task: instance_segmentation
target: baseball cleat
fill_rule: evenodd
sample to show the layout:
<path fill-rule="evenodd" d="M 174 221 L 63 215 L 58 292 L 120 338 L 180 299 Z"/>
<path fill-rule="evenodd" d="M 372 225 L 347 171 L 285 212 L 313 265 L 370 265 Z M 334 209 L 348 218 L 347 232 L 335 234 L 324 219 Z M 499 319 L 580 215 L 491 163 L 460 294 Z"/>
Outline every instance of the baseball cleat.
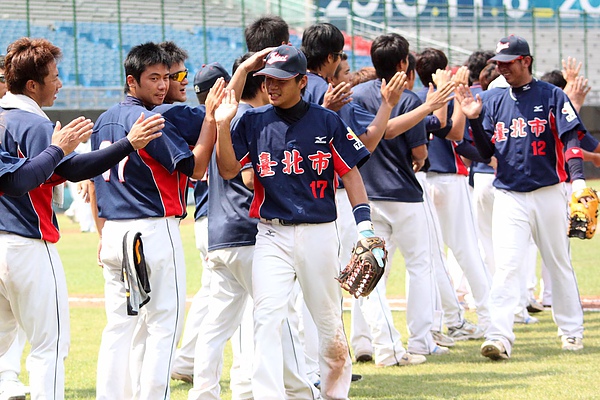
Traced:
<path fill-rule="evenodd" d="M 455 340 L 446 335 L 439 331 L 431 331 L 432 336 L 435 343 L 440 346 L 447 347 L 451 347 L 455 346 Z"/>
<path fill-rule="evenodd" d="M 481 349 L 481 355 L 489 358 L 496 361 L 509 358 L 504 346 L 499 340 L 487 340 L 482 344 Z"/>
<path fill-rule="evenodd" d="M 472 323 L 465 319 L 461 325 L 457 327 L 448 327 L 448 336 L 456 341 L 468 340 L 475 339 L 479 339 L 484 336 L 484 332 L 476 325 Z"/>
<path fill-rule="evenodd" d="M 0 379 L 0 400 L 26 400 L 26 390 L 24 385 L 16 378 L 12 378 L 6 379 Z"/>
<path fill-rule="evenodd" d="M 535 317 L 533 317 L 524 312 L 524 313 L 515 314 L 514 321 L 514 323 L 525 324 L 535 324 L 539 322 L 539 320 Z"/>
<path fill-rule="evenodd" d="M 373 361 L 372 355 L 370 354 L 361 354 L 356 357 L 356 362 L 363 363 L 365 363 Z"/>
<path fill-rule="evenodd" d="M 527 311 L 530 313 L 536 313 L 544 311 L 544 306 L 534 299 L 531 299 L 527 307 Z"/>
<path fill-rule="evenodd" d="M 172 372 L 171 375 L 171 379 L 175 380 L 179 380 L 190 384 L 193 384 L 193 375 L 183 374 L 175 372 Z"/>
<path fill-rule="evenodd" d="M 562 345 L 562 350 L 569 351 L 578 351 L 583 349 L 584 347 L 582 342 L 582 338 L 574 337 L 568 337 L 564 335 L 561 337 Z"/>
<path fill-rule="evenodd" d="M 363 376 L 359 374 L 352 374 L 351 381 L 354 382 L 361 381 L 363 378 Z"/>

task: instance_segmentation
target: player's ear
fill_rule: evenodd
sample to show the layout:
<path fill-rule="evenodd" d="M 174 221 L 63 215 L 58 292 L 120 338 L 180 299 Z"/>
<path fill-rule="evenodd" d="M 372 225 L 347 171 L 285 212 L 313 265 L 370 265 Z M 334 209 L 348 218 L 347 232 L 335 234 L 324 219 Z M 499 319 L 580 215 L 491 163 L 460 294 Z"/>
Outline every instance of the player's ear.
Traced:
<path fill-rule="evenodd" d="M 306 87 L 308 80 L 308 79 L 307 75 L 303 75 L 303 76 L 299 83 L 300 83 L 300 89 L 304 89 Z"/>
<path fill-rule="evenodd" d="M 126 82 L 128 86 L 130 89 L 137 86 L 137 82 L 135 78 L 131 75 L 127 75 L 126 80 Z"/>

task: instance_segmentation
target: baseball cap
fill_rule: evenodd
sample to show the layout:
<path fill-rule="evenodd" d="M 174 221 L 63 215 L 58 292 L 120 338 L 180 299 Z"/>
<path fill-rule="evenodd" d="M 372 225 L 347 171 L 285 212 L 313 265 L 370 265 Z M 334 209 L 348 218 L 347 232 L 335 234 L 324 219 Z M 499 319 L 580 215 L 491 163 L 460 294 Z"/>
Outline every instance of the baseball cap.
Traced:
<path fill-rule="evenodd" d="M 194 78 L 194 89 L 196 93 L 199 93 L 207 91 L 212 87 L 218 78 L 223 77 L 226 82 L 230 82 L 231 78 L 230 76 L 223 66 L 217 62 L 212 63 L 203 65 L 201 69 L 197 72 Z"/>
<path fill-rule="evenodd" d="M 307 72 L 307 61 L 303 52 L 293 46 L 287 45 L 281 45 L 267 55 L 265 67 L 254 74 L 255 75 L 262 75 L 285 80 L 293 78 L 299 75 L 305 75 Z"/>
<path fill-rule="evenodd" d="M 496 55 L 487 62 L 497 61 L 502 62 L 508 62 L 523 56 L 531 56 L 528 42 L 522 37 L 514 35 L 502 38 L 498 43 L 496 49 Z"/>

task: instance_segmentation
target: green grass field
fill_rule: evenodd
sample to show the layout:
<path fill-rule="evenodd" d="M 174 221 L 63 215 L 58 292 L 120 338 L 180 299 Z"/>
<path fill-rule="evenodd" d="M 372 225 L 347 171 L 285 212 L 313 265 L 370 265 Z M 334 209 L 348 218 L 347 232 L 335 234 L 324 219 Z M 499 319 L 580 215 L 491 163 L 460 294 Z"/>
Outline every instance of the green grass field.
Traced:
<path fill-rule="evenodd" d="M 516 327 L 517 340 L 512 357 L 509 362 L 492 362 L 478 355 L 481 341 L 459 342 L 447 356 L 430 356 L 425 364 L 408 367 L 375 368 L 374 363 L 354 365 L 354 372 L 364 374 L 364 380 L 352 384 L 351 399 L 583 399 L 600 398 L 596 385 L 600 380 L 600 371 L 597 367 L 600 350 L 600 313 L 585 312 L 585 350 L 577 353 L 562 353 L 550 311 L 539 314 L 540 324 Z M 95 379 L 97 355 L 105 317 L 103 308 L 95 303 L 78 303 L 71 306 L 71 324 L 72 336 L 70 353 L 66 363 L 66 399 L 93 399 L 95 394 Z M 60 215 L 62 237 L 58 245 L 65 269 L 71 297 L 103 297 L 103 280 L 101 270 L 95 263 L 97 235 L 78 232 L 78 226 Z M 582 297 L 600 296 L 600 284 L 597 269 L 600 252 L 598 244 L 600 239 L 596 237 L 591 241 L 572 240 L 573 263 L 576 269 Z M 187 295 L 191 296 L 199 289 L 201 275 L 199 258 L 194 242 L 192 221 L 188 218 L 181 226 L 187 262 Z M 388 296 L 393 297 L 404 297 L 404 264 L 401 256 L 397 253 L 393 259 L 393 265 L 388 286 Z M 230 353 L 228 348 L 225 360 L 222 383 L 222 399 L 230 399 L 229 382 Z M 190 385 L 172 380 L 172 399 L 186 399 Z M 395 324 L 406 339 L 405 312 L 394 311 Z M 25 370 L 20 377 L 27 383 L 27 374 Z M 345 319 L 349 324 L 349 312 L 345 312 Z"/>

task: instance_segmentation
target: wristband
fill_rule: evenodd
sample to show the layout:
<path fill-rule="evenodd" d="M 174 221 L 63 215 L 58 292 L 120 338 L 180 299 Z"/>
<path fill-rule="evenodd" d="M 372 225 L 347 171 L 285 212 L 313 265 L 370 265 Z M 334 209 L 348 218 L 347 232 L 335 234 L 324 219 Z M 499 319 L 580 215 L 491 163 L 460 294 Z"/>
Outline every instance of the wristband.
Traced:
<path fill-rule="evenodd" d="M 362 203 L 355 206 L 352 211 L 354 216 L 357 227 L 361 222 L 366 221 L 371 222 L 371 214 L 370 205 L 367 203 Z"/>
<path fill-rule="evenodd" d="M 583 159 L 583 151 L 578 147 L 571 147 L 565 151 L 565 161 L 569 161 L 571 159 L 576 158 Z"/>

